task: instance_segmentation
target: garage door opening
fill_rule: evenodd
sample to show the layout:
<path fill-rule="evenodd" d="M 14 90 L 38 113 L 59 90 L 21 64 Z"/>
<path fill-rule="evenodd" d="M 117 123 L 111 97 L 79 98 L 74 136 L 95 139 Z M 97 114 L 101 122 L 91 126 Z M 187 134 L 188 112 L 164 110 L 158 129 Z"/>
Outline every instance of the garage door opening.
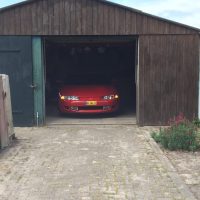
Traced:
<path fill-rule="evenodd" d="M 44 46 L 45 52 L 45 70 L 46 78 L 45 82 L 46 98 L 46 124 L 79 124 L 83 123 L 90 124 L 92 123 L 97 124 L 101 123 L 110 124 L 120 123 L 131 124 L 136 124 L 136 80 L 137 39 L 132 37 L 123 38 L 117 37 L 104 37 L 49 37 L 45 38 Z M 58 107 L 58 102 L 60 89 L 64 86 L 75 85 L 75 84 L 82 85 L 102 84 L 103 85 L 113 85 L 119 91 L 120 105 L 118 111 L 110 114 L 73 114 L 60 115 Z"/>

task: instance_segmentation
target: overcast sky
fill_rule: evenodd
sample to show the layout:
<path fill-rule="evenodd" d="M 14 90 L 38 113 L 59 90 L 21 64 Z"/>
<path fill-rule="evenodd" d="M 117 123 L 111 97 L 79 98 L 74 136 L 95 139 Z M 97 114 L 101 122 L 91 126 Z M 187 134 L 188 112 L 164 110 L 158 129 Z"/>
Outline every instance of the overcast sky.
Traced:
<path fill-rule="evenodd" d="M 141 10 L 145 12 L 165 18 L 182 23 L 199 28 L 200 28 L 200 0 L 110 0 L 110 1 L 122 4 L 131 7 Z M 2 7 L 24 1 L 22 0 L 0 0 L 0 7 Z"/>

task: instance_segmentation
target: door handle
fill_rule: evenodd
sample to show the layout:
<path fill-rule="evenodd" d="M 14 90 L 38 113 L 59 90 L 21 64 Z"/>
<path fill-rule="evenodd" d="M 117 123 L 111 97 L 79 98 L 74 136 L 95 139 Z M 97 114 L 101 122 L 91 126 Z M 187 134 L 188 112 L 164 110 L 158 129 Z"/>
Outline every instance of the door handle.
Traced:
<path fill-rule="evenodd" d="M 37 87 L 37 85 L 31 84 L 29 87 L 33 89 L 36 89 Z"/>

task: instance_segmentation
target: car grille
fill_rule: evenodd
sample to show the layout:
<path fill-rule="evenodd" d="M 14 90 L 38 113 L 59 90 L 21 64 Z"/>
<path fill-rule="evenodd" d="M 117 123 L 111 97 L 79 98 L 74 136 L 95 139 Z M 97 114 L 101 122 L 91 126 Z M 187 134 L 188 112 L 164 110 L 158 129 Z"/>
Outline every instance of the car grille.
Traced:
<path fill-rule="evenodd" d="M 79 105 L 78 110 L 103 110 L 103 106 L 80 106 Z"/>

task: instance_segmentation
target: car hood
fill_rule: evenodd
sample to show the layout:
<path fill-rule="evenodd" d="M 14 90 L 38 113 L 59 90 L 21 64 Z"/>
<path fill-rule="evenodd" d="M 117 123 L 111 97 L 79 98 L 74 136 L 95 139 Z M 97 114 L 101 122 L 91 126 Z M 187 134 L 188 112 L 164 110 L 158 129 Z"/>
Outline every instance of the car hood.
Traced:
<path fill-rule="evenodd" d="M 60 94 L 64 96 L 71 96 L 88 97 L 96 97 L 108 95 L 117 94 L 117 90 L 112 86 L 89 86 L 85 85 L 87 86 L 65 86 L 60 90 Z"/>

